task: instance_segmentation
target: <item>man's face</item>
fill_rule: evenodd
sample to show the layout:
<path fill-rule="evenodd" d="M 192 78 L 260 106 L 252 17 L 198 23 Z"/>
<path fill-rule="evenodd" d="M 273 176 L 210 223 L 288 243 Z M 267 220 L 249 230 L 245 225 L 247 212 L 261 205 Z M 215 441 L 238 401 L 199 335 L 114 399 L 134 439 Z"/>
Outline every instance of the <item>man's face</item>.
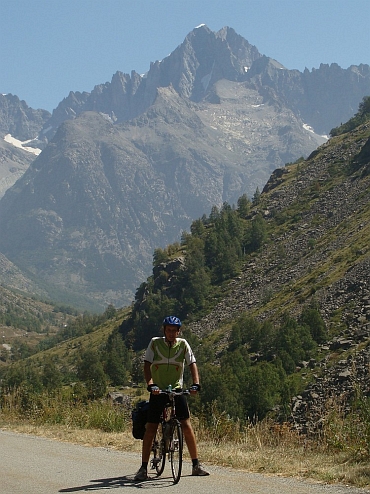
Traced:
<path fill-rule="evenodd" d="M 180 332 L 180 328 L 178 326 L 172 325 L 168 325 L 164 327 L 164 332 L 166 340 L 170 342 L 175 342 L 176 339 Z"/>

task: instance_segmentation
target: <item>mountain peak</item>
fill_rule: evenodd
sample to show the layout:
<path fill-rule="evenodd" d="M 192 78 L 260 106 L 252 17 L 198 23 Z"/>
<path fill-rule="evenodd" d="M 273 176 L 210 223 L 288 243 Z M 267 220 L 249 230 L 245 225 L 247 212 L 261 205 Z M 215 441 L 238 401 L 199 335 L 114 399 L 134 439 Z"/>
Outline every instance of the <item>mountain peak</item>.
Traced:
<path fill-rule="evenodd" d="M 210 33 L 212 32 L 208 27 L 206 24 L 202 23 L 203 24 L 200 24 L 194 28 L 191 32 L 194 32 L 200 30 L 204 30 Z"/>
<path fill-rule="evenodd" d="M 212 31 L 203 23 L 187 35 L 183 43 L 159 64 L 153 68 L 162 75 L 155 73 L 156 77 L 161 79 L 167 86 L 170 81 L 176 90 L 181 96 L 189 98 L 194 101 L 200 101 L 206 97 L 213 84 L 221 79 L 227 79 L 233 81 L 242 81 L 245 77 L 245 66 L 250 67 L 255 60 L 262 56 L 257 49 L 236 33 L 232 28 L 226 27 L 217 32 Z M 148 79 L 152 75 L 149 70 Z"/>

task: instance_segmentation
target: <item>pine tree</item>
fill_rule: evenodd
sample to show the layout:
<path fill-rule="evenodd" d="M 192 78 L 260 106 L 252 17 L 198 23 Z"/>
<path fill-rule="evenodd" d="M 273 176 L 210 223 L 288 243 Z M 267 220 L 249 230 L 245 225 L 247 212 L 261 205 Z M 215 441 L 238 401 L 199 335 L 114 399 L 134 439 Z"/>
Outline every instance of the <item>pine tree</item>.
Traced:
<path fill-rule="evenodd" d="M 131 355 L 124 342 L 120 333 L 116 330 L 108 338 L 104 355 L 104 369 L 109 378 L 112 385 L 121 385 L 128 381 L 130 372 L 132 367 L 132 360 Z"/>
<path fill-rule="evenodd" d="M 238 199 L 237 204 L 237 211 L 239 215 L 241 218 L 246 219 L 248 216 L 250 212 L 251 204 L 251 202 L 245 193 Z"/>
<path fill-rule="evenodd" d="M 258 187 L 257 186 L 255 193 L 254 193 L 252 202 L 253 206 L 255 206 L 259 204 L 260 202 L 261 193 L 260 192 Z"/>
<path fill-rule="evenodd" d="M 187 313 L 191 313 L 196 310 L 202 309 L 210 291 L 211 283 L 209 271 L 205 264 L 204 245 L 204 241 L 200 238 L 189 236 L 186 243 L 186 259 L 185 264 L 186 268 L 181 275 L 180 280 L 180 284 L 182 287 L 182 295 L 181 299 L 183 304 L 183 311 Z"/>
<path fill-rule="evenodd" d="M 43 368 L 42 377 L 42 381 L 43 385 L 47 390 L 52 391 L 56 390 L 61 387 L 62 383 L 62 375 L 58 368 L 53 360 L 49 359 L 45 363 Z"/>
<path fill-rule="evenodd" d="M 266 223 L 263 218 L 261 214 L 257 214 L 255 218 L 252 221 L 248 229 L 247 230 L 245 238 L 246 244 L 248 251 L 253 252 L 258 250 L 267 240 L 267 230 Z"/>
<path fill-rule="evenodd" d="M 107 383 L 107 379 L 103 367 L 102 363 L 97 352 L 90 349 L 81 352 L 79 356 L 79 362 L 77 366 L 77 377 L 84 382 L 87 391 L 88 399 L 94 399 L 100 398 L 105 395 Z"/>

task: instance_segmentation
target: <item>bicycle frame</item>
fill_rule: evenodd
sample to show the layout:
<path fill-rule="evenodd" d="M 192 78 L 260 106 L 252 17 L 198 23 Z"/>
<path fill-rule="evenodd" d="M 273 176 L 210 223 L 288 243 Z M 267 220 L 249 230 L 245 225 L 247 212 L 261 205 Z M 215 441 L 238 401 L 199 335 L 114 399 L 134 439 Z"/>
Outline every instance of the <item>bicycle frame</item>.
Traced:
<path fill-rule="evenodd" d="M 158 476 L 162 474 L 164 469 L 167 455 L 170 462 L 173 479 L 176 485 L 179 481 L 181 476 L 182 466 L 183 438 L 182 430 L 180 421 L 176 416 L 176 410 L 175 397 L 184 394 L 190 394 L 189 390 L 184 390 L 178 391 L 172 390 L 170 386 L 167 390 L 161 390 L 160 394 L 168 394 L 168 402 L 164 407 L 161 415 L 161 419 L 152 446 L 153 457 L 151 461 L 152 469 L 156 470 Z"/>

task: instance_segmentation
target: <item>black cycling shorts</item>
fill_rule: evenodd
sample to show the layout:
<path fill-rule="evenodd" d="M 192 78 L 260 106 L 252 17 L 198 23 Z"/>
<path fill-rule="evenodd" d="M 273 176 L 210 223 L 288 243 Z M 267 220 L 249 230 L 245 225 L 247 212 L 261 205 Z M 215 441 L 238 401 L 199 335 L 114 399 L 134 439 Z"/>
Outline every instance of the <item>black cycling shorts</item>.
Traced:
<path fill-rule="evenodd" d="M 149 406 L 148 417 L 147 422 L 152 423 L 159 423 L 161 414 L 165 406 L 168 401 L 168 396 L 165 394 L 153 395 L 151 392 L 149 400 Z M 176 415 L 179 420 L 184 420 L 190 417 L 188 405 L 185 395 L 180 395 L 175 397 Z"/>

